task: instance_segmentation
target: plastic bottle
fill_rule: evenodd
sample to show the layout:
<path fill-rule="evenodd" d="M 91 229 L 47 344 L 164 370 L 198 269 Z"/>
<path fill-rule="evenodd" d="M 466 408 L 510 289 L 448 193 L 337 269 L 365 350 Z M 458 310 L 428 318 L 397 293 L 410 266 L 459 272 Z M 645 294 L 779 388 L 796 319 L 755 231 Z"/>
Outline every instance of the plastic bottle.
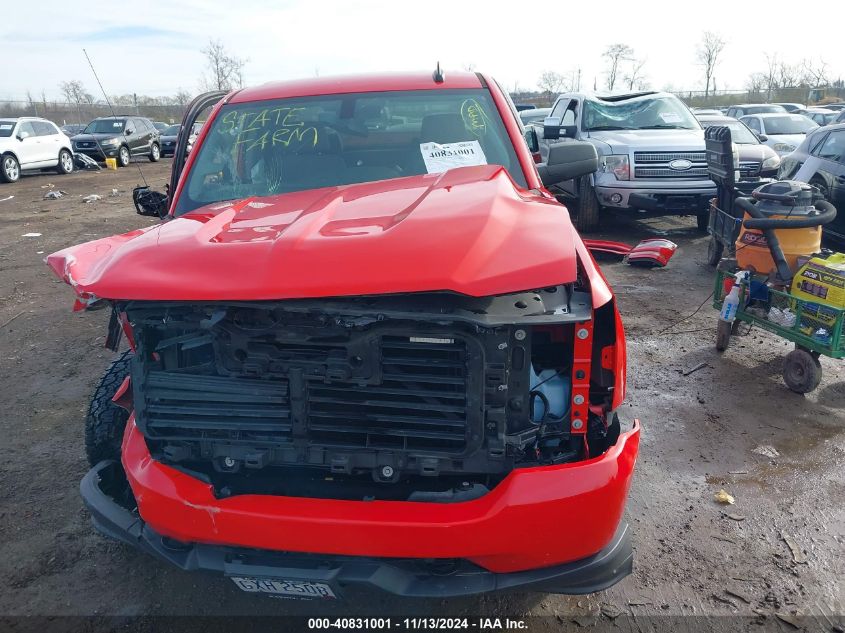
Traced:
<path fill-rule="evenodd" d="M 740 301 L 740 295 L 741 283 L 748 278 L 748 271 L 741 271 L 735 275 L 734 284 L 727 296 L 725 297 L 720 315 L 720 320 L 731 323 L 735 320 Z"/>

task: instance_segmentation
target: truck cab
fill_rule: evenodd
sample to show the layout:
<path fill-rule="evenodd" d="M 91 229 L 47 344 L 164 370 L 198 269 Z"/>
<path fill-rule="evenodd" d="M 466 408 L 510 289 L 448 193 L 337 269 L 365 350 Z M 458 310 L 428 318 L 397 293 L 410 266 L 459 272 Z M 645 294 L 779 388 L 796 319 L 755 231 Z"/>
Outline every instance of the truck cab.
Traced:
<path fill-rule="evenodd" d="M 699 217 L 699 228 L 705 229 L 709 201 L 715 194 L 715 187 L 708 175 L 702 126 L 686 106 L 673 94 L 658 92 L 643 92 L 607 95 L 574 92 L 560 95 L 542 125 L 534 124 L 528 135 L 535 134 L 541 160 L 545 161 L 552 145 L 569 140 L 587 141 L 594 146 L 599 156 L 599 170 L 594 174 L 555 185 L 552 190 L 555 194 L 578 202 L 569 205 L 577 228 L 584 232 L 597 228 L 604 209 L 612 208 L 659 215 L 690 214 Z"/>

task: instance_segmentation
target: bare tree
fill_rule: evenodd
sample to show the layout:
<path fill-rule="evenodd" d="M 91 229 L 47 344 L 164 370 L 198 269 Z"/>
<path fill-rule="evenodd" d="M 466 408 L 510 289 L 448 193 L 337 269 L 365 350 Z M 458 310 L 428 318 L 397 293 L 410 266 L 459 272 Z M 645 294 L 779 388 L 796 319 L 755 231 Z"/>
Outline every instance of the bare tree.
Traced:
<path fill-rule="evenodd" d="M 191 94 L 187 91 L 180 87 L 176 93 L 173 97 L 173 102 L 177 105 L 185 106 L 190 102 L 192 98 Z"/>
<path fill-rule="evenodd" d="M 704 67 L 705 79 L 705 98 L 709 97 L 711 82 L 717 66 L 720 61 L 719 57 L 724 49 L 726 43 L 721 36 L 710 31 L 706 31 L 697 50 L 697 58 L 700 64 Z"/>
<path fill-rule="evenodd" d="M 38 111 L 37 104 L 34 99 L 30 91 L 28 89 L 26 92 L 26 96 L 29 106 L 29 108 L 33 110 L 35 116 L 38 116 Z"/>
<path fill-rule="evenodd" d="M 563 75 L 554 71 L 547 70 L 542 73 L 537 81 L 537 87 L 546 94 L 550 104 L 557 95 L 563 90 L 566 80 Z"/>
<path fill-rule="evenodd" d="M 643 70 L 647 59 L 641 59 L 631 58 L 628 73 L 625 75 L 624 80 L 627 84 L 629 90 L 640 89 L 645 88 L 644 74 L 645 74 Z"/>
<path fill-rule="evenodd" d="M 616 83 L 619 71 L 620 62 L 632 60 L 633 54 L 633 49 L 629 46 L 625 44 L 613 44 L 606 48 L 602 56 L 608 60 L 608 69 L 606 73 L 607 77 L 607 88 L 612 91 Z"/>
<path fill-rule="evenodd" d="M 83 83 L 78 80 L 72 80 L 67 82 L 61 82 L 59 85 L 60 90 L 67 101 L 70 103 L 78 105 L 82 103 L 93 104 L 93 96 L 87 92 Z"/>
<path fill-rule="evenodd" d="M 84 84 L 78 80 L 70 80 L 72 81 L 62 82 L 59 85 L 60 90 L 68 103 L 76 106 L 78 117 L 78 122 L 82 124 L 82 118 L 80 104 L 83 103 L 93 104 L 93 96 L 85 90 Z"/>
<path fill-rule="evenodd" d="M 468 72 L 474 72 L 476 68 L 476 64 L 472 62 L 468 62 L 463 65 L 463 69 Z"/>
<path fill-rule="evenodd" d="M 787 88 L 796 87 L 808 83 L 804 77 L 804 73 L 800 66 L 796 65 L 792 65 L 782 62 L 778 64 L 776 86 L 780 88 Z"/>
<path fill-rule="evenodd" d="M 767 101 L 771 101 L 773 92 L 778 88 L 777 75 L 777 68 L 778 64 L 777 59 L 777 53 L 772 54 L 766 53 L 765 55 L 767 62 L 767 71 L 764 78 L 764 84 L 767 94 Z"/>
<path fill-rule="evenodd" d="M 208 74 L 202 77 L 202 83 L 207 90 L 231 90 L 236 87 L 243 87 L 243 69 L 248 60 L 234 55 L 228 52 L 220 40 L 209 40 L 208 46 L 202 50 L 207 62 Z"/>
<path fill-rule="evenodd" d="M 828 71 L 828 64 L 821 58 L 816 64 L 811 60 L 803 60 L 802 67 L 803 73 L 806 83 L 814 87 L 827 87 L 830 83 L 827 73 Z"/>
<path fill-rule="evenodd" d="M 746 88 L 749 94 L 758 97 L 764 89 L 768 90 L 771 95 L 770 89 L 771 83 L 769 78 L 770 76 L 760 72 L 755 72 L 750 74 L 746 81 Z"/>

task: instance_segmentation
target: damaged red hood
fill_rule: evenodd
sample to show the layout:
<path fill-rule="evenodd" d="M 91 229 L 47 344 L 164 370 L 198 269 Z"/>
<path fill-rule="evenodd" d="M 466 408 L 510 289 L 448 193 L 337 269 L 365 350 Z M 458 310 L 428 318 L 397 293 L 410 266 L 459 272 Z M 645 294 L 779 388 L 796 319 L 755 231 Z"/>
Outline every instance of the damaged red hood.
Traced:
<path fill-rule="evenodd" d="M 83 297 L 146 300 L 260 300 L 447 290 L 474 296 L 494 295 L 574 281 L 576 274 L 575 234 L 565 210 L 550 199 L 518 191 L 505 170 L 495 166 L 459 168 L 443 173 L 212 204 L 155 227 L 86 243 L 51 254 L 46 263 Z"/>

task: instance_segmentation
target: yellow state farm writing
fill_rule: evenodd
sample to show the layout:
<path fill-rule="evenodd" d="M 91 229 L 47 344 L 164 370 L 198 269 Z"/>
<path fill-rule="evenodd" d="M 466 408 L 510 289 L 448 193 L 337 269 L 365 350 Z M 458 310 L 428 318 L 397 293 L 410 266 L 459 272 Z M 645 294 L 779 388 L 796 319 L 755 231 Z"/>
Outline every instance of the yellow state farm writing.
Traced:
<path fill-rule="evenodd" d="M 240 113 L 232 110 L 221 118 L 221 132 L 238 133 L 234 144 L 236 147 L 243 145 L 246 152 L 255 148 L 264 149 L 267 145 L 287 147 L 292 143 L 317 145 L 318 129 L 298 117 L 305 108 L 278 107 L 266 109 L 256 112 Z"/>

